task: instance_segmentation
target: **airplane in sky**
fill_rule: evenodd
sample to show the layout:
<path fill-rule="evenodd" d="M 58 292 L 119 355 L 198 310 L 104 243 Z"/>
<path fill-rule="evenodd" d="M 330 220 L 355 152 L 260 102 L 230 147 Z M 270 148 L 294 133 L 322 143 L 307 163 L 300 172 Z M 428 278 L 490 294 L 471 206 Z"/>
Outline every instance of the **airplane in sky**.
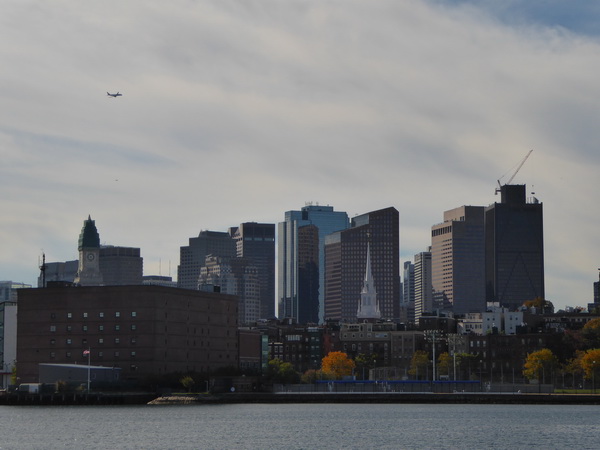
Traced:
<path fill-rule="evenodd" d="M 123 95 L 118 92 L 116 94 L 112 94 L 108 92 L 107 93 L 108 96 L 116 98 L 116 97 L 121 96 Z"/>

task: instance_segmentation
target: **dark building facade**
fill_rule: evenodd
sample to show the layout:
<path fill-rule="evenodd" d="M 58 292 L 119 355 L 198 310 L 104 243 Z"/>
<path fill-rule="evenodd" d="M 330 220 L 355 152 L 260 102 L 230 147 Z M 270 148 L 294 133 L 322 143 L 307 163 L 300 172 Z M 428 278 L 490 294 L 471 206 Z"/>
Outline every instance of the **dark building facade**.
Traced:
<path fill-rule="evenodd" d="M 513 309 L 520 307 L 525 301 L 533 300 L 539 297 L 545 300 L 544 275 L 543 217 L 543 205 L 535 199 L 527 203 L 525 185 L 502 185 L 501 190 L 501 202 L 490 205 L 485 211 L 485 256 L 486 302 L 499 302 L 503 306 Z"/>
<path fill-rule="evenodd" d="M 432 262 L 432 287 L 435 292 L 442 293 L 451 304 L 454 314 L 463 314 L 471 312 L 480 312 L 485 310 L 485 256 L 484 233 L 484 207 L 478 206 L 464 206 L 444 212 L 444 222 L 432 227 L 432 244 L 431 248 Z"/>
<path fill-rule="evenodd" d="M 17 348 L 17 372 L 20 382 L 38 382 L 38 363 L 88 365 L 88 357 L 82 352 L 90 350 L 90 364 L 97 366 L 121 367 L 123 380 L 143 381 L 148 378 L 178 372 L 207 372 L 228 366 L 236 366 L 238 358 L 237 339 L 237 298 L 233 296 L 157 286 L 100 286 L 96 287 L 54 287 L 39 289 L 23 289 L 19 293 Z"/>
<path fill-rule="evenodd" d="M 201 231 L 198 237 L 189 239 L 189 245 L 180 247 L 180 263 L 178 267 L 178 288 L 198 290 L 198 278 L 200 273 L 200 269 L 205 263 L 205 258 L 210 255 L 231 258 L 236 257 L 236 246 L 229 233 L 212 231 Z"/>
<path fill-rule="evenodd" d="M 275 224 L 247 222 L 249 223 L 241 223 L 239 227 L 231 228 L 229 232 L 236 244 L 236 254 L 238 258 L 246 258 L 257 268 L 260 287 L 260 318 L 270 319 L 275 317 Z"/>
<path fill-rule="evenodd" d="M 99 267 L 103 277 L 103 281 L 104 285 L 140 285 L 143 281 L 143 259 L 140 255 L 140 248 L 113 246 L 101 246 L 99 253 Z"/>
<path fill-rule="evenodd" d="M 370 246 L 372 272 L 377 299 L 382 318 L 387 319 L 398 319 L 400 315 L 399 228 L 399 214 L 395 208 L 391 207 L 357 216 L 352 219 L 350 228 L 336 233 L 327 240 L 326 267 L 339 267 L 340 281 L 326 275 L 326 283 L 333 282 L 325 287 L 327 310 L 331 313 L 328 319 L 355 322 L 367 263 L 367 247 Z M 339 318 L 333 315 L 336 310 L 341 312 Z"/>

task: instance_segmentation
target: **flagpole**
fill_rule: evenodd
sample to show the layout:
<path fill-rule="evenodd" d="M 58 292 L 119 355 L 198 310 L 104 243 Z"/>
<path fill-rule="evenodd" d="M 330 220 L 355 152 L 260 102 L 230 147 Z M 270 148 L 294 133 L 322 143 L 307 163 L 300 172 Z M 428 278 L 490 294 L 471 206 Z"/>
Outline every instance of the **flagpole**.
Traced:
<path fill-rule="evenodd" d="M 90 388 L 90 370 L 91 366 L 90 364 L 91 352 L 91 348 L 88 348 L 88 364 L 87 383 L 87 391 L 89 396 Z"/>

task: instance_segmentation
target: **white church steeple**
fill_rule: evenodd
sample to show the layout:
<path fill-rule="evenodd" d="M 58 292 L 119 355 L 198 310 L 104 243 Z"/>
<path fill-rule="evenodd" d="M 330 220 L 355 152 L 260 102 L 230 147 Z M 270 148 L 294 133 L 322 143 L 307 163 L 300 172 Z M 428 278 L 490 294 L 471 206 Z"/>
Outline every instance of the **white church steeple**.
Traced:
<path fill-rule="evenodd" d="M 370 247 L 368 243 L 367 250 L 367 257 L 365 277 L 361 293 L 361 297 L 357 313 L 357 319 L 381 319 L 381 313 L 377 301 L 377 296 L 374 285 L 371 266 Z"/>

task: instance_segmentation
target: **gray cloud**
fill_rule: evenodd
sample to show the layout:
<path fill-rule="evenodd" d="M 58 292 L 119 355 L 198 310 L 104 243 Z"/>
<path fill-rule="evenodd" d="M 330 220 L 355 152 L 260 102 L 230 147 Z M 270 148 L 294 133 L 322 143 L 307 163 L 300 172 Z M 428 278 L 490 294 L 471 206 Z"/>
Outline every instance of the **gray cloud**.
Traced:
<path fill-rule="evenodd" d="M 9 213 L 0 218 L 0 277 L 33 283 L 41 247 L 52 261 L 76 258 L 76 238 L 88 213 L 96 220 L 103 243 L 141 246 L 147 273 L 166 272 L 169 260 L 174 275 L 180 246 L 202 229 L 222 230 L 248 220 L 280 222 L 285 211 L 312 201 L 330 204 L 353 215 L 392 205 L 400 210 L 401 252 L 405 260 L 428 245 L 430 226 L 442 220 L 442 211 L 465 204 L 486 205 L 495 201 L 496 180 L 519 162 L 531 147 L 535 151 L 514 182 L 528 184 L 545 205 L 547 294 L 557 305 L 588 303 L 595 278 L 598 210 L 594 208 L 599 134 L 596 126 L 600 43 L 584 29 L 568 31 L 544 22 L 498 20 L 498 11 L 457 2 L 376 0 L 372 2 L 176 1 L 166 6 L 139 1 L 86 4 L 67 0 L 58 8 L 45 2 L 10 2 L 0 18 L 0 101 L 0 188 L 12 194 L 0 197 L 0 207 Z M 118 100 L 106 97 L 106 90 L 124 93 Z"/>

